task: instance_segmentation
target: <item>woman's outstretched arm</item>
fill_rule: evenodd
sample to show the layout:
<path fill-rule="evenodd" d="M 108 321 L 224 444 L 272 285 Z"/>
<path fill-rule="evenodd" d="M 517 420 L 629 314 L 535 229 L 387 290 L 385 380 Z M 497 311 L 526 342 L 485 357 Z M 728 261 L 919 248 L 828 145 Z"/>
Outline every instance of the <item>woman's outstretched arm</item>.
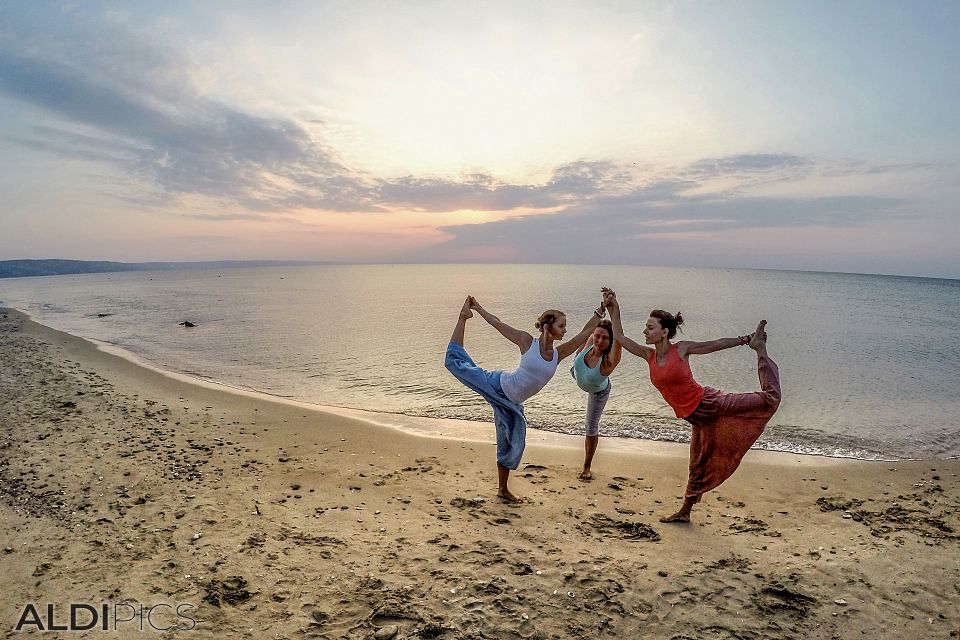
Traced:
<path fill-rule="evenodd" d="M 604 288 L 604 298 L 611 320 L 614 336 L 614 340 L 625 349 L 635 355 L 648 359 L 648 354 L 653 349 L 639 344 L 633 340 L 625 336 L 623 332 L 618 301 L 614 292 L 610 289 Z"/>
<path fill-rule="evenodd" d="M 593 334 L 581 345 L 576 349 L 575 354 L 579 355 L 581 351 L 582 351 L 588 347 L 593 345 Z"/>
<path fill-rule="evenodd" d="M 512 327 L 503 322 L 498 318 L 484 309 L 482 307 L 473 296 L 469 296 L 470 308 L 476 311 L 486 321 L 507 339 L 517 345 L 523 354 L 530 348 L 533 338 L 529 333 Z"/>
<path fill-rule="evenodd" d="M 689 355 L 698 355 L 707 354 L 721 350 L 748 344 L 751 336 L 748 335 L 734 338 L 722 338 L 710 341 L 699 342 L 691 341 L 681 341 L 677 343 L 678 354 L 683 358 Z"/>
<path fill-rule="evenodd" d="M 602 305 L 594 312 L 581 331 L 569 341 L 564 343 L 557 347 L 558 357 L 558 361 L 562 361 L 566 357 L 577 351 L 578 347 L 582 347 L 590 337 L 602 318 L 600 312 Z"/>

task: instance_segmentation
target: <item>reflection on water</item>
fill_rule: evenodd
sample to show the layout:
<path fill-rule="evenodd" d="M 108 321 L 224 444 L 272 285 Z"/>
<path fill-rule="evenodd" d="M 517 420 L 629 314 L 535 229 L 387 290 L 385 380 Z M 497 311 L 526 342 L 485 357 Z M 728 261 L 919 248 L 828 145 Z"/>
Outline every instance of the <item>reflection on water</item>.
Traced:
<path fill-rule="evenodd" d="M 489 419 L 491 410 L 443 369 L 443 353 L 464 298 L 469 292 L 506 323 L 534 333 L 534 319 L 548 306 L 566 310 L 572 337 L 598 304 L 601 284 L 618 290 L 627 334 L 639 339 L 650 308 L 683 311 L 687 322 L 679 339 L 702 340 L 750 333 L 760 318 L 769 320 L 770 352 L 781 368 L 784 399 L 760 446 L 796 451 L 857 456 L 948 456 L 960 453 L 955 417 L 960 406 L 955 390 L 960 380 L 960 282 L 953 280 L 750 270 L 534 265 L 374 265 L 366 266 L 314 266 L 120 273 L 0 280 L 0 299 L 59 329 L 118 345 L 161 367 L 235 385 L 317 403 L 431 417 Z M 689 433 L 684 422 L 677 421 L 648 381 L 646 362 L 625 353 L 602 424 L 605 435 L 684 441 Z M 532 426 L 579 434 L 586 398 L 567 373 L 566 360 L 545 390 L 525 404 Z M 757 389 L 754 354 L 744 347 L 690 359 L 699 382 L 731 392 Z M 477 316 L 467 324 L 466 348 L 480 365 L 490 369 L 515 368 L 519 351 Z M 188 329 L 178 324 L 186 319 L 198 325 Z"/>

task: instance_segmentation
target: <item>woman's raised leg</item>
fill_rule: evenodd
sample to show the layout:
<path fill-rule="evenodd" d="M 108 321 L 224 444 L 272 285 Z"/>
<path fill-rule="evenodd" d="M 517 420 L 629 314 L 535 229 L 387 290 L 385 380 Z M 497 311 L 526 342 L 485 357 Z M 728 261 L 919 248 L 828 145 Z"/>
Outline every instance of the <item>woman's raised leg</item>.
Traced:
<path fill-rule="evenodd" d="M 451 338 L 451 342 L 464 346 L 464 338 L 466 322 L 468 319 L 472 318 L 473 313 L 470 307 L 471 305 L 471 297 L 468 296 L 460 312 L 459 317 Z"/>
<path fill-rule="evenodd" d="M 768 357 L 766 343 L 765 320 L 760 322 L 749 343 L 750 348 L 757 352 L 761 391 L 749 393 L 719 393 L 712 402 L 713 414 L 704 425 L 695 420 L 691 440 L 691 460 L 686 493 L 683 504 L 677 513 L 661 519 L 662 522 L 689 522 L 691 508 L 699 501 L 702 494 L 718 486 L 733 474 L 752 445 L 762 433 L 767 423 L 778 409 L 781 401 L 781 391 L 777 365 Z"/>
<path fill-rule="evenodd" d="M 766 320 L 762 320 L 759 324 L 757 330 L 753 335 L 749 344 L 750 348 L 756 351 L 758 356 L 758 371 L 761 388 L 760 395 L 774 413 L 778 409 L 782 396 L 777 365 L 769 358 L 766 347 L 767 337 L 765 330 Z"/>

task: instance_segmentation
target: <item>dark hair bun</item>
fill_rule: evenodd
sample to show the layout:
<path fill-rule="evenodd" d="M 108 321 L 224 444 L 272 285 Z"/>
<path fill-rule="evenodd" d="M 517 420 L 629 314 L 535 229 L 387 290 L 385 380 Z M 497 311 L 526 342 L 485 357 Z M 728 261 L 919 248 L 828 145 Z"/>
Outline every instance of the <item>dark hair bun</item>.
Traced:
<path fill-rule="evenodd" d="M 675 336 L 678 329 L 684 322 L 681 313 L 679 312 L 675 315 L 661 309 L 655 309 L 650 313 L 650 317 L 657 319 L 662 327 L 668 331 L 668 338 L 672 338 Z"/>

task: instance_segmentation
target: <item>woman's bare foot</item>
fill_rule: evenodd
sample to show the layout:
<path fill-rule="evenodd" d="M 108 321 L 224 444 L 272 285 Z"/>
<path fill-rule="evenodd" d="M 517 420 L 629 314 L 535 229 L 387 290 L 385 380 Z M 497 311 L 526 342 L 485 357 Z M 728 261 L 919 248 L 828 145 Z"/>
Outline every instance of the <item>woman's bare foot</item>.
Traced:
<path fill-rule="evenodd" d="M 665 523 L 690 523 L 690 516 L 689 512 L 685 513 L 682 510 L 670 516 L 667 516 L 660 518 L 660 522 Z"/>
<path fill-rule="evenodd" d="M 766 355 L 766 347 L 767 335 L 765 331 L 766 320 L 761 320 L 757 327 L 757 329 L 751 337 L 749 344 L 749 347 L 754 350 L 760 355 Z"/>
<path fill-rule="evenodd" d="M 468 319 L 473 317 L 473 312 L 471 308 L 472 296 L 468 296 L 464 303 L 460 313 L 460 318 L 464 319 Z"/>
<path fill-rule="evenodd" d="M 508 490 L 500 490 L 497 495 L 500 500 L 512 504 L 520 504 L 524 502 L 523 498 L 521 498 L 513 494 Z"/>
<path fill-rule="evenodd" d="M 472 303 L 474 302 L 472 296 L 468 296 L 465 301 L 460 311 L 458 320 L 452 333 L 450 341 L 461 346 L 464 345 L 466 321 L 474 316 L 471 307 Z"/>
<path fill-rule="evenodd" d="M 588 469 L 584 469 L 578 476 L 579 479 L 585 481 L 592 481 L 593 477 L 592 471 Z"/>
<path fill-rule="evenodd" d="M 661 518 L 659 522 L 668 523 L 690 523 L 690 514 L 694 505 L 699 501 L 699 496 L 695 497 L 685 497 L 682 506 L 675 514 Z"/>

